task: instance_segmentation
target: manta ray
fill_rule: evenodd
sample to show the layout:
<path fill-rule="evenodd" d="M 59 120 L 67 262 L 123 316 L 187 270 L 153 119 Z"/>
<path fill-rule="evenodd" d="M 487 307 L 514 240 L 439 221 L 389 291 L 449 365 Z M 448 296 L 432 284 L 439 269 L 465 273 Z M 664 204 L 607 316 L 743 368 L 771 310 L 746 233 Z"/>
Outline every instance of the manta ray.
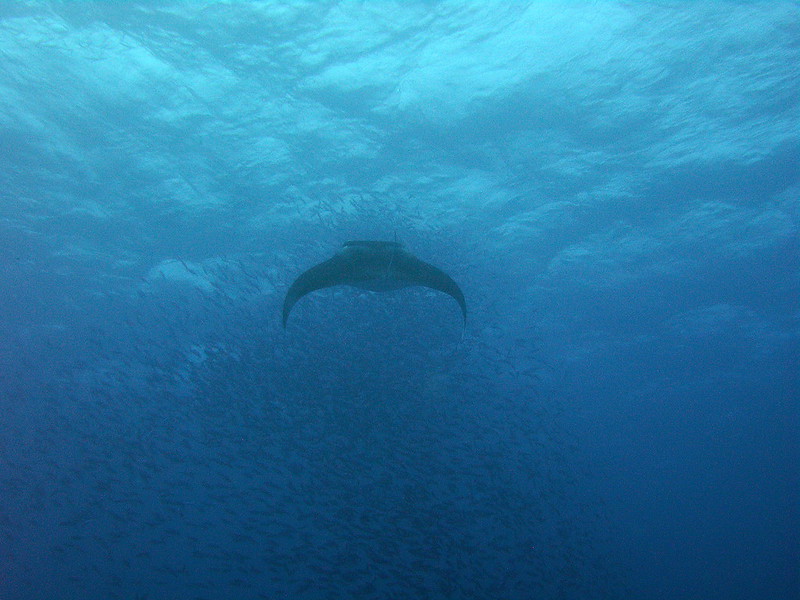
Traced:
<path fill-rule="evenodd" d="M 389 291 L 411 286 L 422 286 L 443 292 L 454 298 L 459 305 L 466 325 L 466 304 L 464 296 L 458 285 L 443 271 L 417 258 L 405 250 L 401 243 L 381 241 L 347 241 L 333 257 L 307 270 L 296 279 L 289 289 L 284 300 L 282 317 L 284 329 L 292 308 L 303 296 L 320 289 L 341 285 L 346 285 L 373 291 Z"/>

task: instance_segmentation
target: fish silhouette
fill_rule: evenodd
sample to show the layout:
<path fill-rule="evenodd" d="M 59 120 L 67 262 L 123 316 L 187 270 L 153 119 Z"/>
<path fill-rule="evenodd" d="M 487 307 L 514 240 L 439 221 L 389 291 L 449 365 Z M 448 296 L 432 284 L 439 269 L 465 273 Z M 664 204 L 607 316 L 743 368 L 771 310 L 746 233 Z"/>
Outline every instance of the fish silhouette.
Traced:
<path fill-rule="evenodd" d="M 294 305 L 304 296 L 316 290 L 339 285 L 346 285 L 377 292 L 393 290 L 411 286 L 421 286 L 440 291 L 451 296 L 460 306 L 465 324 L 467 315 L 465 298 L 461 290 L 454 280 L 441 270 L 417 258 L 405 250 L 401 243 L 381 241 L 347 241 L 333 257 L 307 270 L 296 279 L 289 289 L 284 300 L 282 318 L 284 328 Z"/>

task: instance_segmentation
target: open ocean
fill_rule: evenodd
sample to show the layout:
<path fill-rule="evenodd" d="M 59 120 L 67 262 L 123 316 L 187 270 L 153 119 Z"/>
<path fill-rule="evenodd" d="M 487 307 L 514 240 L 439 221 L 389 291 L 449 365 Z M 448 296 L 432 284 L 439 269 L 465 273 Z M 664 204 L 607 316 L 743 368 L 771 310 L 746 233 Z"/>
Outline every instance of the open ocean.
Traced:
<path fill-rule="evenodd" d="M 622 1 L 102 2 L 5 0 L 0 5 L 0 600 L 318 600 L 797 600 L 800 594 L 800 5 L 797 1 Z M 337 284 L 299 298 L 284 329 L 281 309 L 292 281 L 352 240 L 395 242 L 451 277 L 464 293 L 467 318 L 449 295 L 419 285 L 379 292 Z"/>

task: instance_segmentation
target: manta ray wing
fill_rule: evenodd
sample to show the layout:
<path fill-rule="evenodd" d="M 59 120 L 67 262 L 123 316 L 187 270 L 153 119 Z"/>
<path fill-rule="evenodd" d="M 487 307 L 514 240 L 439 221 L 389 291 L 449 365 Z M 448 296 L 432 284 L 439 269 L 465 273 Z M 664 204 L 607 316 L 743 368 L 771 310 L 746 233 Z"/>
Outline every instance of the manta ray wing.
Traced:
<path fill-rule="evenodd" d="M 300 275 L 290 287 L 284 300 L 282 318 L 284 329 L 291 310 L 298 300 L 309 293 L 321 289 L 346 283 L 352 274 L 353 267 L 352 262 L 341 255 L 337 255 L 332 258 L 311 268 Z"/>
<path fill-rule="evenodd" d="M 460 305 L 465 325 L 467 315 L 466 302 L 462 291 L 452 278 L 436 267 L 419 259 L 404 251 L 396 259 L 396 264 L 393 268 L 397 277 L 411 285 L 417 285 L 440 291 L 451 296 Z"/>
<path fill-rule="evenodd" d="M 454 298 L 460 306 L 465 324 L 466 322 L 466 305 L 463 293 L 455 282 L 441 270 L 415 257 L 403 249 L 401 244 L 394 242 L 364 241 L 346 242 L 336 255 L 330 259 L 311 268 L 300 275 L 290 287 L 284 300 L 282 317 L 284 328 L 293 307 L 303 296 L 317 290 L 338 285 L 349 285 L 377 291 L 384 291 L 409 286 L 419 285 L 443 292 Z"/>

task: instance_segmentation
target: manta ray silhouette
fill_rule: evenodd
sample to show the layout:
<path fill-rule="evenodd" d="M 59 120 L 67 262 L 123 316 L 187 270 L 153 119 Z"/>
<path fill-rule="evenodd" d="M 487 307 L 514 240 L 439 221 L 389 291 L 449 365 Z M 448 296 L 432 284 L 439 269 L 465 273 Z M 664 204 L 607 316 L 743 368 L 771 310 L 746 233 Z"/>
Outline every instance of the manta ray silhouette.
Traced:
<path fill-rule="evenodd" d="M 417 258 L 405 250 L 402 244 L 396 242 L 374 241 L 347 241 L 333 257 L 311 268 L 300 275 L 290 287 L 284 301 L 282 318 L 284 328 L 294 305 L 304 296 L 316 290 L 339 285 L 347 285 L 373 291 L 389 291 L 411 286 L 422 286 L 443 292 L 454 298 L 459 304 L 466 325 L 466 305 L 463 293 L 456 283 L 441 270 Z"/>

